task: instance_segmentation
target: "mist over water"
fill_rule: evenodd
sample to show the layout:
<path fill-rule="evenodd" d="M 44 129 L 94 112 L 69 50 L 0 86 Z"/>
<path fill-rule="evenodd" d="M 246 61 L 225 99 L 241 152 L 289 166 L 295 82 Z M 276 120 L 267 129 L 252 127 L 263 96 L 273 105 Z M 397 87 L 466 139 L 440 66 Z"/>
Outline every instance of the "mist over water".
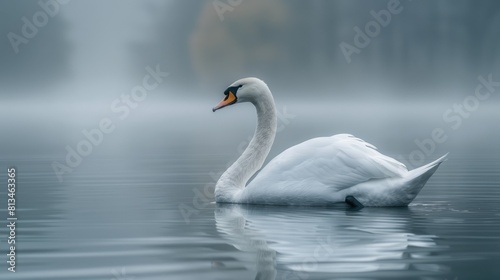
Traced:
<path fill-rule="evenodd" d="M 211 1 L 105 1 L 76 1 L 55 5 L 42 5 L 34 0 L 22 1 L 4 1 L 0 26 L 3 37 L 0 51 L 3 95 L 10 98 L 20 98 L 37 96 L 65 98 L 83 97 L 101 102 L 100 98 L 114 96 L 116 91 L 105 91 L 110 85 L 120 92 L 138 83 L 143 76 L 145 67 L 158 65 L 173 75 L 167 85 L 182 89 L 202 87 L 220 91 L 232 81 L 245 76 L 258 76 L 276 87 L 288 89 L 286 97 L 316 96 L 315 100 L 333 95 L 338 99 L 369 97 L 400 100 L 410 96 L 432 102 L 432 98 L 461 96 L 477 83 L 477 76 L 495 73 L 500 65 L 500 55 L 497 46 L 500 19 L 497 1 L 474 2 L 469 0 L 451 1 L 308 1 L 236 1 L 222 9 Z M 47 21 L 40 23 L 40 14 L 46 15 Z M 343 43 L 350 46 L 348 51 L 340 47 Z M 64 86 L 68 90 L 52 90 Z"/>
<path fill-rule="evenodd" d="M 500 92 L 500 4 L 496 1 L 263 1 L 132 1 L 73 0 L 66 3 L 51 1 L 0 1 L 0 162 L 2 170 L 14 165 L 18 171 L 18 274 L 9 274 L 1 267 L 0 279 L 58 279 L 373 279 L 498 279 L 500 217 L 498 213 L 500 152 L 498 147 Z M 257 125 L 255 111 L 251 104 L 236 104 L 213 113 L 211 108 L 220 101 L 228 84 L 247 75 L 264 79 L 273 93 L 278 113 L 278 133 L 266 163 L 287 148 L 311 138 L 348 132 L 376 146 L 382 153 L 398 159 L 412 169 L 450 152 L 448 157 L 409 208 L 349 210 L 344 207 L 295 209 L 276 207 L 225 206 L 213 204 L 213 187 L 220 174 L 243 152 Z M 6 188 L 0 187 L 0 220 L 6 221 Z M 340 46 L 343 42 L 358 50 L 347 56 Z M 8 236 L 7 227 L 1 226 L 0 236 Z M 365 36 L 366 46 L 357 44 Z"/>

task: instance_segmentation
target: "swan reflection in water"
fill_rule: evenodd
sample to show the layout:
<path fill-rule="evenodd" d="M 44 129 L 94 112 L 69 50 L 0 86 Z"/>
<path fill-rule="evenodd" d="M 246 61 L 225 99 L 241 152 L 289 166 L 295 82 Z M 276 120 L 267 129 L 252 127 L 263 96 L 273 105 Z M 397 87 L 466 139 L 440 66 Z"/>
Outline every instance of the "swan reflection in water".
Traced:
<path fill-rule="evenodd" d="M 374 208 L 357 211 L 341 208 L 308 208 L 270 207 L 243 205 L 224 205 L 218 204 L 215 213 L 217 230 L 228 243 L 244 254 L 233 254 L 234 261 L 217 261 L 217 268 L 243 268 L 255 272 L 255 279 L 322 279 L 326 277 L 359 278 L 381 278 L 438 277 L 442 279 L 449 272 L 449 268 L 440 263 L 446 259 L 441 255 L 448 247 L 436 244 L 436 236 L 424 234 L 425 216 L 409 208 Z"/>

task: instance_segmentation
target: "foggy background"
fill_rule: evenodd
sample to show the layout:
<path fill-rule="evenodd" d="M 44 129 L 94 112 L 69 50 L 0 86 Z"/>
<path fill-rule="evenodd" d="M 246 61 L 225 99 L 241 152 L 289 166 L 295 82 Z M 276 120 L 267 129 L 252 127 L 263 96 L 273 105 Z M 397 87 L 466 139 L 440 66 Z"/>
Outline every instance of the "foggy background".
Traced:
<path fill-rule="evenodd" d="M 458 89 L 476 82 L 477 75 L 496 71 L 500 65 L 500 49 L 498 45 L 500 30 L 500 5 L 495 1 L 401 1 L 402 12 L 393 15 L 390 21 L 360 54 L 352 54 L 352 63 L 347 63 L 338 45 L 343 42 L 354 45 L 354 26 L 362 28 L 373 18 L 369 11 L 387 10 L 388 1 L 263 1 L 232 1 L 239 4 L 232 8 L 227 1 L 95 1 L 70 1 L 66 4 L 59 4 L 61 10 L 25 44 L 21 44 L 16 55 L 7 35 L 10 31 L 20 35 L 24 16 L 32 22 L 34 13 L 43 9 L 36 1 L 11 1 L 1 0 L 0 29 L 2 36 L 0 47 L 0 66 L 2 95 L 21 99 L 29 95 L 44 95 L 40 92 L 55 86 L 83 84 L 95 90 L 88 97 L 95 98 L 114 93 L 94 92 L 103 83 L 122 83 L 142 77 L 145 66 L 158 64 L 172 73 L 168 86 L 216 86 L 223 87 L 238 78 L 251 75 L 260 77 L 272 84 L 292 88 L 311 88 L 318 89 L 318 85 L 328 86 L 328 90 L 314 90 L 321 97 L 336 95 L 343 99 L 354 93 L 335 91 L 343 87 L 355 87 L 360 84 L 384 87 L 398 86 L 408 89 L 392 93 L 393 97 L 414 94 L 411 89 L 423 87 L 422 94 L 440 94 L 436 89 L 440 87 Z M 223 20 L 217 15 L 216 3 L 230 8 L 222 12 Z M 8 89 L 23 91 L 24 95 L 9 93 Z M 300 95 L 305 93 L 289 91 L 286 95 Z"/>
<path fill-rule="evenodd" d="M 355 30 L 373 22 L 372 12 L 386 11 L 394 0 L 204 0 L 69 0 L 0 0 L 0 166 L 0 180 L 7 181 L 7 167 L 15 166 L 20 227 L 19 271 L 12 279 L 109 279 L 126 268 L 130 274 L 120 278 L 163 279 L 170 273 L 185 279 L 241 279 L 241 268 L 235 269 L 234 260 L 241 267 L 252 262 L 247 254 L 229 244 L 218 230 L 221 220 L 214 216 L 213 196 L 204 187 L 213 187 L 220 175 L 243 151 L 255 130 L 256 116 L 252 104 L 236 104 L 213 113 L 212 108 L 220 101 L 227 86 L 240 77 L 258 76 L 271 87 L 278 112 L 278 132 L 267 161 L 287 148 L 314 137 L 348 132 L 378 147 L 382 153 L 396 158 L 412 169 L 450 152 L 447 162 L 443 163 L 408 210 L 378 209 L 362 212 L 312 211 L 263 212 L 252 214 L 257 220 L 270 218 L 267 229 L 243 222 L 251 228 L 272 233 L 275 225 L 291 233 L 294 238 L 312 244 L 331 234 L 336 246 L 354 257 L 347 262 L 322 262 L 323 267 L 364 268 L 356 277 L 405 278 L 403 274 L 440 279 L 475 279 L 498 275 L 499 197 L 500 86 L 483 101 L 474 96 L 479 76 L 500 82 L 500 2 L 491 0 L 400 0 L 399 14 L 392 14 L 390 22 L 348 61 L 339 47 L 343 42 L 354 46 Z M 113 131 L 104 135 L 78 163 L 68 166 L 68 155 L 89 142 L 84 132 L 96 132 L 104 119 L 112 123 Z M 125 100 L 156 67 L 170 74 L 138 101 L 127 104 Z M 270 265 L 285 268 L 281 259 L 291 260 L 293 266 L 310 259 L 298 242 L 278 243 L 268 242 L 297 252 L 288 256 L 277 250 L 277 262 Z M 207 204 L 186 224 L 180 205 L 195 206 L 201 192 Z M 7 209 L 7 187 L 0 188 L 0 209 Z M 55 163 L 70 169 L 58 178 Z M 439 143 L 432 139 L 435 129 L 443 133 Z M 352 239 L 363 234 L 357 247 L 352 250 Z M 363 263 L 382 273 L 374 275 Z M 394 262 L 383 257 L 387 253 L 396 258 Z M 8 227 L 2 226 L 0 232 L 7 236 Z M 381 253 L 372 256 L 370 246 Z"/>
<path fill-rule="evenodd" d="M 110 117 L 117 127 L 93 153 L 141 154 L 145 151 L 166 151 L 173 148 L 188 147 L 194 153 L 208 150 L 236 154 L 237 146 L 251 135 L 255 121 L 254 110 L 244 104 L 212 114 L 211 109 L 222 97 L 223 90 L 235 80 L 247 76 L 257 76 L 266 81 L 272 90 L 280 113 L 284 110 L 296 117 L 285 122 L 286 130 L 276 140 L 278 147 L 271 155 L 308 138 L 345 132 L 352 133 L 395 155 L 408 153 L 415 148 L 414 140 L 427 138 L 435 127 L 442 127 L 451 134 L 446 144 L 438 147 L 437 153 L 458 149 L 478 149 L 478 145 L 469 145 L 473 139 L 493 139 L 499 129 L 491 113 L 497 111 L 498 95 L 482 101 L 472 117 L 462 118 L 464 124 L 455 131 L 443 119 L 444 112 L 474 93 L 480 75 L 500 80 L 500 4 L 496 1 L 400 1 L 400 13 L 391 15 L 391 20 L 368 45 L 352 55 L 349 64 L 338 45 L 344 42 L 354 46 L 355 26 L 365 30 L 366 24 L 374 20 L 371 11 L 387 10 L 391 1 L 274 1 L 254 0 L 232 1 L 119 1 L 75 0 L 57 4 L 44 26 L 39 28 L 34 36 L 19 44 L 17 54 L 8 34 L 22 35 L 25 19 L 32 23 L 37 12 L 44 11 L 38 1 L 14 1 L 0 0 L 0 90 L 3 128 L 2 153 L 14 157 L 24 153 L 49 154 L 63 160 L 66 145 L 74 146 L 83 138 L 81 130 L 97 128 L 101 118 Z M 110 108 L 112 103 L 141 83 L 148 66 L 170 73 L 123 121 Z M 232 118 L 232 129 L 240 129 L 239 141 L 224 151 L 224 130 L 221 124 Z M 406 145 L 383 145 L 393 138 Z"/>

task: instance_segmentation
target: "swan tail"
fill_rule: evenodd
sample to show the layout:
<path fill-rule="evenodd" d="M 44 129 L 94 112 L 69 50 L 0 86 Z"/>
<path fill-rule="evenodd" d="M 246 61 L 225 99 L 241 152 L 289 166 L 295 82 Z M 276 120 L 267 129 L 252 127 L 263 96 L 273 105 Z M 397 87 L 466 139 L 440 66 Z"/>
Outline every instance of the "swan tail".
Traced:
<path fill-rule="evenodd" d="M 446 161 L 447 154 L 430 163 L 412 170 L 408 172 L 409 173 L 405 176 L 406 186 L 407 190 L 406 191 L 408 195 L 415 197 L 420 191 L 429 179 L 434 173 L 442 162 Z"/>

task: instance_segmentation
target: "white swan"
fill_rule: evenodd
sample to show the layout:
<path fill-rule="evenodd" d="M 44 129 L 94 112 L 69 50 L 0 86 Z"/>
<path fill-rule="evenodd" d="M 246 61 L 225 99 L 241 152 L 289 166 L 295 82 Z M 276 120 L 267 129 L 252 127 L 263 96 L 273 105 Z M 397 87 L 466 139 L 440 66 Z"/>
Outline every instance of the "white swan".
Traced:
<path fill-rule="evenodd" d="M 269 162 L 247 186 L 248 180 L 261 168 L 272 146 L 276 132 L 277 120 L 273 97 L 267 85 L 259 78 L 244 78 L 235 82 L 224 91 L 225 97 L 212 111 L 237 103 L 250 102 L 255 106 L 258 118 L 256 131 L 247 148 L 238 159 L 222 174 L 215 187 L 215 198 L 218 203 L 262 204 L 277 205 L 305 205 L 316 206 L 342 202 L 346 202 L 354 206 L 406 206 L 413 200 L 433 173 L 445 159 L 446 155 L 424 166 L 408 171 L 405 165 L 392 158 L 379 153 L 374 146 L 348 134 L 342 134 L 311 139 L 286 150 Z"/>

